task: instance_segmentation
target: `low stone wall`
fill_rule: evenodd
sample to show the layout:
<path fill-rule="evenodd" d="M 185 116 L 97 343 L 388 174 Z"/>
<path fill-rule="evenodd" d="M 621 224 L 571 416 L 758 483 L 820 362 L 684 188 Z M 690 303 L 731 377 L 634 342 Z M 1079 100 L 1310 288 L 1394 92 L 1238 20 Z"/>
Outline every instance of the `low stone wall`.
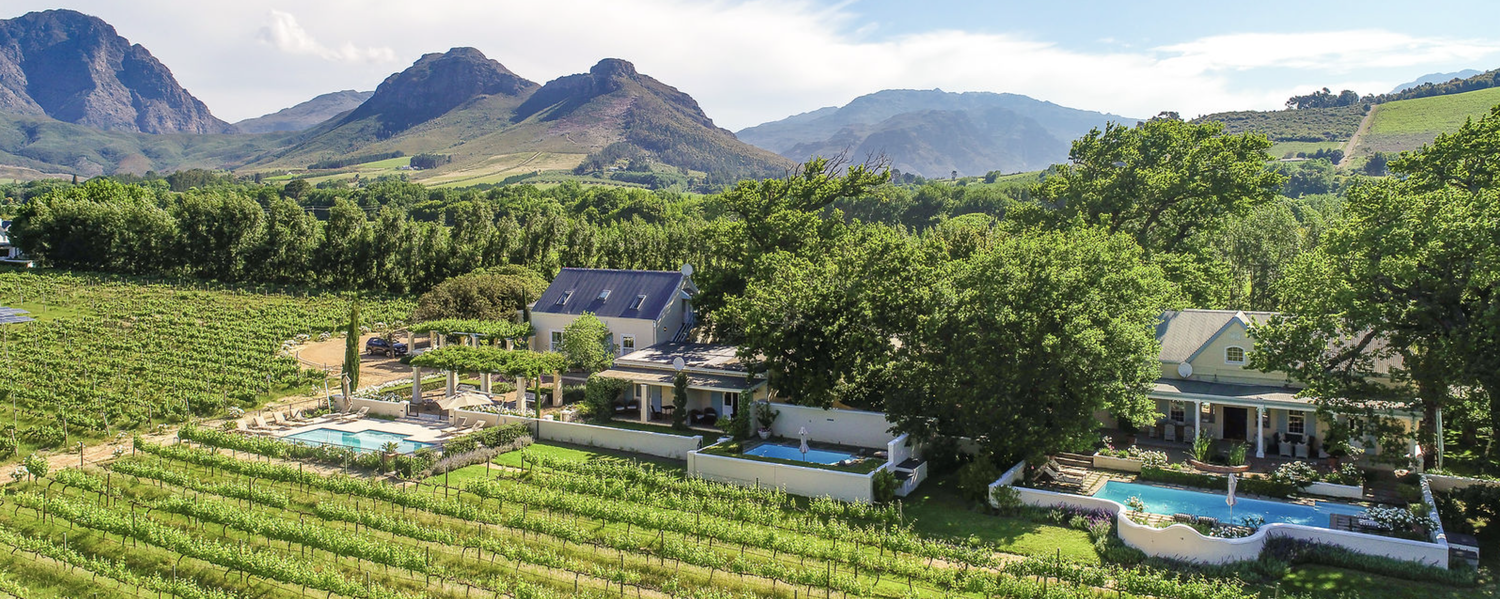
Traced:
<path fill-rule="evenodd" d="M 873 479 L 875 472 L 860 474 L 706 454 L 700 451 L 688 452 L 687 470 L 690 475 L 707 480 L 760 488 L 778 488 L 790 494 L 812 497 L 828 497 L 849 502 L 873 502 Z"/>
<path fill-rule="evenodd" d="M 405 402 L 390 402 L 367 398 L 355 397 L 350 400 L 352 404 L 352 409 L 346 411 L 357 411 L 369 407 L 369 414 L 375 414 L 394 417 L 406 417 L 409 404 Z M 339 401 L 340 408 L 344 407 L 342 401 Z"/>
<path fill-rule="evenodd" d="M 888 457 L 887 462 L 893 467 L 914 456 L 914 448 L 908 444 L 909 434 L 903 434 L 886 444 Z"/>
<path fill-rule="evenodd" d="M 1458 476 L 1437 474 L 1425 474 L 1426 477 L 1433 492 L 1444 493 L 1480 485 L 1500 485 L 1500 480 L 1482 479 Z"/>
<path fill-rule="evenodd" d="M 1127 516 L 1125 507 L 1114 501 L 1029 488 L 1015 487 L 1024 504 L 1039 507 L 1067 506 L 1108 511 L 1116 515 L 1118 535 L 1125 544 L 1145 552 L 1149 556 L 1212 564 L 1221 564 L 1258 559 L 1268 539 L 1278 537 L 1300 539 L 1343 547 L 1359 553 L 1422 563 L 1444 568 L 1448 567 L 1448 549 L 1445 543 L 1424 542 L 1298 525 L 1278 523 L 1265 525 L 1249 537 L 1234 539 L 1207 537 L 1185 524 L 1174 524 L 1163 529 L 1137 523 Z M 1007 475 L 1025 465 L 1017 464 Z M 991 487 L 1002 484 L 999 479 Z"/>
<path fill-rule="evenodd" d="M 853 410 L 819 408 L 776 403 L 771 407 L 780 413 L 771 426 L 772 433 L 787 438 L 796 439 L 800 429 L 805 427 L 812 441 L 875 449 L 885 448 L 894 436 L 890 431 L 892 425 L 883 413 Z"/>
<path fill-rule="evenodd" d="M 1093 456 L 1093 466 L 1097 469 L 1106 469 L 1137 473 L 1141 472 L 1143 464 L 1142 460 L 1127 458 L 1120 458 L 1096 453 Z"/>
<path fill-rule="evenodd" d="M 671 459 L 683 460 L 702 443 L 702 436 L 686 436 L 559 421 L 463 410 L 456 410 L 454 415 L 465 417 L 469 423 L 481 419 L 489 426 L 519 423 L 531 428 L 536 439 L 636 453 Z"/>
<path fill-rule="evenodd" d="M 1358 485 L 1349 485 L 1321 482 L 1312 482 L 1302 489 L 1303 493 L 1329 497 L 1358 500 L 1363 498 L 1363 487 Z"/>

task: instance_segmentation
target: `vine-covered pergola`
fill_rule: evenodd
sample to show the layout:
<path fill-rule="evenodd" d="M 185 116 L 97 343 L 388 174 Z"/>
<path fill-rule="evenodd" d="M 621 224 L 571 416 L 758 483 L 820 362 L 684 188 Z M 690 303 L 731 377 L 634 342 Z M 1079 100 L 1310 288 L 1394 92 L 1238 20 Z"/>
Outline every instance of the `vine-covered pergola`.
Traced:
<path fill-rule="evenodd" d="M 409 363 L 413 368 L 413 403 L 420 401 L 421 391 L 421 368 L 429 368 L 449 372 L 449 395 L 455 392 L 454 383 L 458 372 L 473 372 L 482 374 L 482 391 L 489 394 L 491 375 L 499 374 L 511 377 L 517 380 L 516 391 L 517 407 L 524 409 L 525 393 L 528 381 L 537 380 L 549 373 L 553 375 L 553 405 L 561 404 L 561 373 L 566 367 L 566 361 L 563 355 L 555 352 L 539 352 L 528 350 L 507 349 L 491 346 L 448 346 L 426 351 L 410 358 Z"/>
<path fill-rule="evenodd" d="M 534 334 L 531 323 L 499 320 L 459 319 L 437 319 L 414 324 L 407 328 L 409 334 L 427 333 L 430 338 L 429 347 L 435 349 L 445 346 L 448 337 L 459 337 L 468 339 L 468 345 L 479 346 L 486 342 L 504 346 L 508 349 L 513 349 L 517 342 L 523 342 Z M 412 346 L 410 337 L 407 345 Z"/>

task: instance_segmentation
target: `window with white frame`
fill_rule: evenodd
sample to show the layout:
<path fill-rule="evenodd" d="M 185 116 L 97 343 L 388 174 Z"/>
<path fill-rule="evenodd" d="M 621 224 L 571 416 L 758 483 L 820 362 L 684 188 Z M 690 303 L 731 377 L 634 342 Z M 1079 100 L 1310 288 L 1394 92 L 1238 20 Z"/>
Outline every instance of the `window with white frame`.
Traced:
<path fill-rule="evenodd" d="M 1246 363 L 1246 354 L 1244 348 L 1237 346 L 1231 346 L 1226 348 L 1225 353 L 1225 360 L 1227 364 L 1242 365 Z"/>
<path fill-rule="evenodd" d="M 563 338 L 563 331 L 554 330 L 550 332 L 550 342 L 549 349 L 553 351 L 560 351 L 561 349 Z"/>
<path fill-rule="evenodd" d="M 621 337 L 620 349 L 621 355 L 625 355 L 634 352 L 636 348 L 636 341 L 634 336 L 626 335 Z"/>
<path fill-rule="evenodd" d="M 1183 404 L 1179 402 L 1171 402 L 1169 409 L 1169 417 L 1171 421 L 1180 423 L 1185 421 L 1185 408 Z"/>
<path fill-rule="evenodd" d="M 1292 434 L 1301 435 L 1305 433 L 1305 414 L 1297 412 L 1292 412 L 1288 414 L 1287 427 L 1288 434 Z"/>

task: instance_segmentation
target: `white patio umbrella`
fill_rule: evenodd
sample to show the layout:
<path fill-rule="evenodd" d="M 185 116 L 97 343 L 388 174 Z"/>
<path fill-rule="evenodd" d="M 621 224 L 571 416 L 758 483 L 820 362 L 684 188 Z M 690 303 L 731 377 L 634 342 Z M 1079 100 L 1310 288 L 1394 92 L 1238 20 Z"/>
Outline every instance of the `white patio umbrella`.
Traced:
<path fill-rule="evenodd" d="M 1230 520 L 1227 524 L 1233 524 L 1233 508 L 1237 502 L 1236 494 L 1237 478 L 1235 474 L 1231 472 L 1228 476 L 1228 483 L 1226 499 L 1226 503 L 1230 509 Z"/>
<path fill-rule="evenodd" d="M 806 461 L 806 455 L 810 450 L 808 442 L 808 432 L 805 427 L 801 427 L 798 434 L 800 439 L 800 446 L 799 448 L 803 456 L 804 461 Z"/>
<path fill-rule="evenodd" d="M 477 406 L 488 405 L 492 402 L 488 396 L 471 392 L 467 392 L 448 397 L 444 397 L 437 402 L 441 409 L 448 410 Z"/>

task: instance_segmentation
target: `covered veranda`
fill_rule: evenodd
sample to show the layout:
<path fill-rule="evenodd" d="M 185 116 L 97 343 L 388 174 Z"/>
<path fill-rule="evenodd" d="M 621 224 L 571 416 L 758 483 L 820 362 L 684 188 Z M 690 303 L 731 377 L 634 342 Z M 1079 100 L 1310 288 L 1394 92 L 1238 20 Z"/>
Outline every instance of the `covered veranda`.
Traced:
<path fill-rule="evenodd" d="M 623 380 L 632 383 L 616 406 L 616 418 L 637 420 L 644 423 L 657 422 L 672 422 L 675 410 L 675 372 L 635 368 L 617 368 L 601 371 L 598 376 Z M 732 417 L 738 408 L 742 397 L 747 401 L 765 384 L 764 380 L 747 381 L 743 375 L 717 375 L 687 371 L 687 400 L 683 409 L 688 411 L 688 425 L 713 425 L 719 417 Z"/>
<path fill-rule="evenodd" d="M 1284 387 L 1231 384 L 1181 380 L 1158 380 L 1147 395 L 1157 403 L 1161 419 L 1147 426 L 1137 427 L 1137 444 L 1168 447 L 1189 447 L 1197 434 L 1205 434 L 1220 445 L 1244 443 L 1255 458 L 1268 461 L 1327 458 L 1326 437 L 1330 430 L 1330 423 L 1320 418 L 1311 399 L 1298 396 L 1297 390 Z M 1375 455 L 1383 450 L 1373 437 L 1349 439 L 1356 454 Z M 1417 427 L 1418 415 L 1404 410 L 1390 410 L 1385 417 L 1401 421 L 1410 429 Z M 1407 449 L 1410 455 L 1416 455 L 1419 450 L 1413 437 Z"/>
<path fill-rule="evenodd" d="M 437 402 L 451 418 L 452 406 L 474 407 L 482 404 L 472 400 L 460 401 L 455 398 L 484 397 L 501 404 L 513 402 L 516 411 L 531 413 L 540 409 L 540 396 L 528 402 L 527 390 L 531 381 L 540 381 L 544 374 L 552 374 L 551 402 L 554 406 L 562 404 L 562 373 L 566 361 L 560 353 L 506 349 L 498 347 L 447 346 L 422 352 L 409 358 L 409 364 L 413 367 L 412 404 L 417 405 L 423 401 L 422 380 L 424 368 L 446 372 L 447 384 L 443 398 Z M 491 392 L 494 375 L 503 375 L 515 381 L 514 397 L 500 397 Z M 481 385 L 479 390 L 460 390 L 457 382 L 459 373 L 475 373 L 479 375 Z"/>

